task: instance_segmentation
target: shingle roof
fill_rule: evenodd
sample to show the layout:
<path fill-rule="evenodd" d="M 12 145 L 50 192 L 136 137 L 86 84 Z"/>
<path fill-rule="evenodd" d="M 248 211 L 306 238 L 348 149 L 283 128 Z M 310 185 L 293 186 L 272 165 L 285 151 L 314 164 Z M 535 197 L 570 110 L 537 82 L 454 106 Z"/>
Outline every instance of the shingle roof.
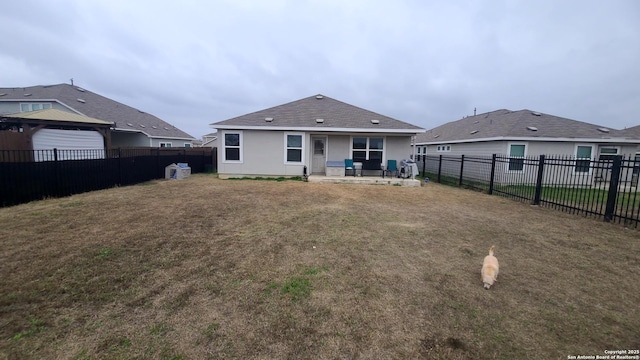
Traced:
<path fill-rule="evenodd" d="M 56 85 L 35 86 L 20 88 L 0 88 L 0 101 L 26 101 L 30 102 L 47 101 L 56 101 L 83 115 L 114 123 L 114 128 L 123 130 L 144 132 L 152 137 L 177 138 L 194 139 L 194 137 L 160 119 L 155 116 L 97 94 L 77 86 L 66 84 L 58 84 Z"/>
<path fill-rule="evenodd" d="M 3 116 L 7 118 L 26 119 L 50 121 L 56 121 L 78 123 L 89 124 L 110 125 L 113 123 L 74 113 L 55 109 L 47 109 L 45 110 L 40 110 L 28 112 L 4 115 Z"/>
<path fill-rule="evenodd" d="M 575 138 L 596 139 L 619 138 L 624 137 L 621 131 L 601 126 L 528 110 L 513 111 L 503 109 L 468 117 L 455 121 L 450 122 L 429 130 L 425 133 L 417 136 L 416 143 L 441 143 L 445 142 L 483 140 L 501 138 Z"/>
<path fill-rule="evenodd" d="M 633 138 L 640 139 L 640 125 L 636 126 L 620 130 L 625 137 L 629 137 Z"/>
<path fill-rule="evenodd" d="M 423 128 L 342 102 L 319 94 L 281 105 L 211 124 L 213 128 L 227 129 L 260 128 L 293 129 L 298 129 L 328 131 L 334 131 L 338 129 L 346 130 L 379 131 L 408 132 L 413 133 L 424 132 Z"/>

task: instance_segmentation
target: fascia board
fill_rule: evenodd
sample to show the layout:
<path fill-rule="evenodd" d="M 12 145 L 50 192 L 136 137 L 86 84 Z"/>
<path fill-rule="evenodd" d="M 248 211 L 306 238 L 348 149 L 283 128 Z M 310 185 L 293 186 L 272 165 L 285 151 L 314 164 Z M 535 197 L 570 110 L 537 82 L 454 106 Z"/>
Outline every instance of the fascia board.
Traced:
<path fill-rule="evenodd" d="M 379 129 L 363 128 L 345 128 L 323 127 L 296 127 L 262 126 L 248 126 L 226 125 L 222 125 L 210 124 L 211 127 L 215 129 L 240 130 L 245 130 L 290 131 L 315 132 L 340 132 L 363 133 L 408 133 L 413 134 L 426 132 L 426 129 L 387 129 L 383 128 Z"/>
<path fill-rule="evenodd" d="M 549 137 L 495 137 L 493 138 L 469 139 L 460 140 L 440 141 L 417 142 L 416 145 L 431 145 L 446 144 L 469 143 L 479 142 L 502 141 L 524 141 L 547 142 L 579 142 L 602 143 L 625 143 L 636 144 L 640 143 L 640 140 L 636 139 L 616 138 L 569 138 L 561 137 L 563 138 Z"/>

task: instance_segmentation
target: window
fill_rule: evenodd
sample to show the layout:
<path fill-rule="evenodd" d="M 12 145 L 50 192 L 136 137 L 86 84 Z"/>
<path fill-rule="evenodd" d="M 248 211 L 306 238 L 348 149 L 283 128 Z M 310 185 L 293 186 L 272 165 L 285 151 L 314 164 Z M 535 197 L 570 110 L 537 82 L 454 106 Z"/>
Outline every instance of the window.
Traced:
<path fill-rule="evenodd" d="M 170 148 L 172 147 L 172 143 L 170 142 L 160 142 L 159 145 L 161 148 Z"/>
<path fill-rule="evenodd" d="M 450 152 L 451 150 L 451 146 L 449 145 L 442 145 L 437 147 L 437 152 Z"/>
<path fill-rule="evenodd" d="M 21 103 L 20 106 L 21 112 L 37 111 L 38 110 L 51 109 L 53 104 L 49 103 Z"/>
<path fill-rule="evenodd" d="M 224 134 L 224 154 L 223 161 L 228 162 L 242 162 L 242 132 L 229 132 Z"/>
<path fill-rule="evenodd" d="M 301 134 L 285 133 L 285 163 L 290 163 L 299 164 L 303 162 L 303 135 Z"/>
<path fill-rule="evenodd" d="M 589 172 L 592 156 L 592 146 L 577 146 L 576 149 L 576 155 L 575 153 L 576 160 L 574 172 L 579 173 L 587 173 Z"/>
<path fill-rule="evenodd" d="M 524 167 L 524 161 L 526 146 L 523 144 L 510 144 L 509 151 L 509 158 L 510 156 L 508 170 L 511 171 L 523 171 Z"/>
<path fill-rule="evenodd" d="M 366 160 L 379 160 L 382 162 L 383 157 L 384 145 L 384 139 L 381 137 L 352 137 L 352 157 L 354 161 L 359 162 Z"/>
<path fill-rule="evenodd" d="M 191 144 L 189 143 L 185 143 L 184 146 L 186 148 L 191 148 Z"/>
<path fill-rule="evenodd" d="M 599 159 L 602 160 L 608 160 L 612 161 L 618 154 L 618 148 L 616 147 L 601 147 L 599 150 L 600 156 L 599 154 Z"/>

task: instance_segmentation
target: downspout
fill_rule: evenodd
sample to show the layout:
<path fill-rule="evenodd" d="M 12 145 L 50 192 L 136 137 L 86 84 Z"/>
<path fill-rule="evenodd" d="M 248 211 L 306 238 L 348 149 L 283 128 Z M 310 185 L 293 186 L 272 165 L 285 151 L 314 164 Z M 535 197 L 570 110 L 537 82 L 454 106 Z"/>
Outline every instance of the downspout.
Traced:
<path fill-rule="evenodd" d="M 412 138 L 412 150 L 411 159 L 415 161 L 416 157 L 415 155 L 416 153 L 416 145 L 417 135 L 413 135 Z"/>

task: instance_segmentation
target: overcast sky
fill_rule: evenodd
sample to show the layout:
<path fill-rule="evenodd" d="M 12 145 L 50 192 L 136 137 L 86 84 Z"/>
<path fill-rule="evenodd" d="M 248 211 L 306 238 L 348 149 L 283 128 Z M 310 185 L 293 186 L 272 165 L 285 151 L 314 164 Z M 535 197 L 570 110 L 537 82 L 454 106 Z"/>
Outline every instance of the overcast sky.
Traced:
<path fill-rule="evenodd" d="M 619 129 L 640 124 L 640 0 L 600 0 L 444 1 L 396 0 L 254 0 L 202 1 L 91 0 L 1 0 L 0 19 L 5 35 L 0 38 L 0 88 L 67 83 L 73 78 L 76 85 L 160 117 L 197 138 L 213 131 L 208 124 L 321 93 L 330 97 L 429 129 L 469 115 L 505 108 L 513 110 L 528 109 Z"/>

